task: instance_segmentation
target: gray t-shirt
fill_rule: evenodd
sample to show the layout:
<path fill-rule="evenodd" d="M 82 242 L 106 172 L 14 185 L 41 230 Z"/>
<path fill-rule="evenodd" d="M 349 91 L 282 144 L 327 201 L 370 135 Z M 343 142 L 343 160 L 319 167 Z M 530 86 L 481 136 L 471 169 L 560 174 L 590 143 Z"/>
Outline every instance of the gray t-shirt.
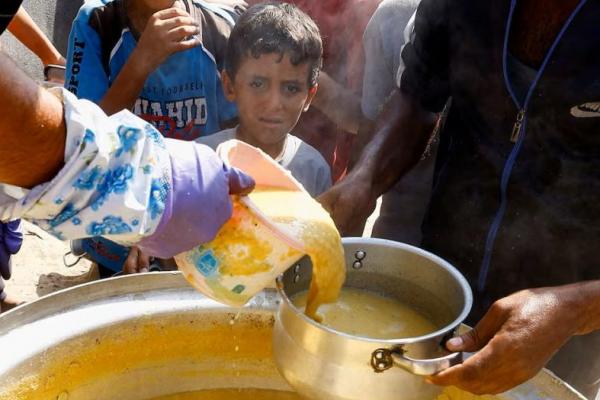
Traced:
<path fill-rule="evenodd" d="M 365 52 L 365 66 L 363 82 L 362 101 L 361 105 L 363 113 L 368 119 L 375 120 L 382 105 L 396 86 L 396 77 L 401 61 L 400 53 L 405 43 L 404 31 L 408 23 L 418 6 L 419 0 L 384 0 L 379 5 L 368 24 L 363 35 L 363 44 Z"/>
<path fill-rule="evenodd" d="M 331 174 L 330 167 L 320 153 L 314 148 L 295 136 L 288 134 L 282 154 L 276 161 L 283 167 L 290 171 L 293 175 L 314 198 L 331 187 Z M 207 136 L 198 138 L 197 142 L 207 145 L 214 149 L 220 144 L 228 140 L 236 138 L 236 132 L 237 128 L 232 128 Z"/>

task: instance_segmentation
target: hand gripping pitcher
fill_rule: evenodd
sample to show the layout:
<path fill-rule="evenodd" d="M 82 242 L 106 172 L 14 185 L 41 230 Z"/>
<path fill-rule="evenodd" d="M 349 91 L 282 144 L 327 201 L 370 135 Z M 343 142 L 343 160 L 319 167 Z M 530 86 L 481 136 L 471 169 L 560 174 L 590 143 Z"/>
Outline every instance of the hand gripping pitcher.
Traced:
<path fill-rule="evenodd" d="M 221 229 L 213 241 L 198 246 L 174 257 L 178 267 L 190 284 L 207 296 L 219 302 L 236 307 L 242 306 L 256 294 L 274 282 L 275 278 L 305 255 L 304 247 L 289 230 L 270 221 L 248 196 L 232 196 L 233 208 L 232 216 Z M 237 140 L 230 140 L 217 147 L 217 153 L 227 164 L 236 167 L 253 177 L 257 187 L 301 191 L 312 201 L 309 195 L 298 181 L 271 158 L 259 149 Z"/>

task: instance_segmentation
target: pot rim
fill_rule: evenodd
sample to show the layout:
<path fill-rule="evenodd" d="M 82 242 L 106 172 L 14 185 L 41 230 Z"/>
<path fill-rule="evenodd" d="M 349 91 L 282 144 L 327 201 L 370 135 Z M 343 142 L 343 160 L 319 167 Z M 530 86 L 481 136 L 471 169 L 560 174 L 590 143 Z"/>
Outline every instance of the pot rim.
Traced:
<path fill-rule="evenodd" d="M 282 279 L 284 275 L 280 275 L 276 280 L 277 291 L 283 302 L 292 309 L 295 315 L 315 328 L 330 334 L 341 336 L 346 339 L 369 343 L 379 344 L 396 345 L 411 344 L 425 341 L 443 336 L 460 325 L 466 318 L 472 309 L 473 299 L 472 291 L 465 277 L 453 266 L 448 262 L 430 252 L 411 245 L 386 239 L 354 237 L 346 237 L 342 239 L 342 244 L 363 244 L 366 242 L 373 244 L 384 245 L 398 249 L 407 250 L 428 259 L 443 268 L 455 278 L 462 290 L 464 297 L 464 305 L 460 314 L 451 322 L 442 328 L 428 334 L 414 337 L 390 339 L 381 339 L 359 336 L 339 331 L 321 324 L 308 317 L 305 313 L 294 305 L 285 292 L 284 284 Z"/>

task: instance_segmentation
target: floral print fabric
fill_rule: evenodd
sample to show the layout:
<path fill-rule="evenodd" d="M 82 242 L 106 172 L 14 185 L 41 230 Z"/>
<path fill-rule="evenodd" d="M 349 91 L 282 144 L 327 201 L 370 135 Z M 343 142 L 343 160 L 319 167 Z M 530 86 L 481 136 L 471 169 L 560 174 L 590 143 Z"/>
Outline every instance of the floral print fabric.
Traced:
<path fill-rule="evenodd" d="M 171 191 L 171 163 L 161 135 L 153 126 L 125 110 L 108 118 L 101 109 L 91 102 L 77 99 L 64 89 L 54 89 L 53 93 L 63 99 L 67 129 L 64 167 L 55 178 L 28 191 L 4 187 L 0 194 L 0 220 L 5 221 L 20 218 L 26 218 L 62 240 L 101 235 L 123 244 L 132 244 L 153 233 L 158 225 Z"/>

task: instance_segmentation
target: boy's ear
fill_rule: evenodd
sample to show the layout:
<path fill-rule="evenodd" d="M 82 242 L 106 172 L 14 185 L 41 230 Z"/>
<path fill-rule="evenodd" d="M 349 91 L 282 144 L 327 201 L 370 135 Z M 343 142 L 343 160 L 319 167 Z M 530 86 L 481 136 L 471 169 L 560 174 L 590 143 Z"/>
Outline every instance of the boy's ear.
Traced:
<path fill-rule="evenodd" d="M 304 105 L 303 112 L 307 112 L 308 111 L 313 100 L 317 93 L 318 89 L 318 84 L 315 84 L 314 86 L 309 89 L 307 98 Z"/>
<path fill-rule="evenodd" d="M 224 94 L 227 100 L 231 102 L 235 102 L 235 91 L 234 87 L 233 82 L 229 74 L 225 69 L 221 73 L 221 77 Z"/>

